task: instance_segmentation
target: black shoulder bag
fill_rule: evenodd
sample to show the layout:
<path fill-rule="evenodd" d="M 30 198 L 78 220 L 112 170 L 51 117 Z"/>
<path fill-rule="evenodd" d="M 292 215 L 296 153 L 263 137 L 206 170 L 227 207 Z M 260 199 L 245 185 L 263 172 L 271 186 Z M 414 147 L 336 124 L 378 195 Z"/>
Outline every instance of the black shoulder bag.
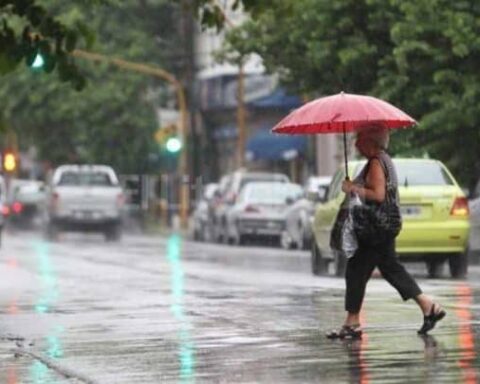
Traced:
<path fill-rule="evenodd" d="M 353 216 L 354 230 L 358 240 L 362 244 L 375 245 L 389 239 L 395 238 L 399 233 L 402 227 L 402 220 L 398 204 L 395 203 L 396 187 L 391 181 L 388 165 L 381 159 L 377 158 L 380 162 L 385 173 L 386 179 L 386 193 L 384 202 L 380 203 L 366 201 L 362 204 L 354 207 L 352 212 Z M 364 175 L 366 176 L 368 172 L 368 168 Z M 367 166 L 370 167 L 370 160 Z"/>

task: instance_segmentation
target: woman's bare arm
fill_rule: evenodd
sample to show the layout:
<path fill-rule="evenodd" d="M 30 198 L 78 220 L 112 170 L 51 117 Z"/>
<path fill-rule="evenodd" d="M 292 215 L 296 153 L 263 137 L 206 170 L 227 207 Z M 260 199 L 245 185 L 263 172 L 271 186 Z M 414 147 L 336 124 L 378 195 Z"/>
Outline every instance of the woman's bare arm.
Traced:
<path fill-rule="evenodd" d="M 372 159 L 370 165 L 369 170 L 367 174 L 366 180 L 365 187 L 355 187 L 355 191 L 359 194 L 359 196 L 367 200 L 374 201 L 381 203 L 385 200 L 386 180 L 384 171 L 382 165 L 378 159 Z"/>
<path fill-rule="evenodd" d="M 374 201 L 381 203 L 385 200 L 386 180 L 383 168 L 378 159 L 373 159 L 370 164 L 369 170 L 367 176 L 364 187 L 355 184 L 351 181 L 347 180 L 343 181 L 342 190 L 346 193 L 356 193 L 363 199 Z"/>

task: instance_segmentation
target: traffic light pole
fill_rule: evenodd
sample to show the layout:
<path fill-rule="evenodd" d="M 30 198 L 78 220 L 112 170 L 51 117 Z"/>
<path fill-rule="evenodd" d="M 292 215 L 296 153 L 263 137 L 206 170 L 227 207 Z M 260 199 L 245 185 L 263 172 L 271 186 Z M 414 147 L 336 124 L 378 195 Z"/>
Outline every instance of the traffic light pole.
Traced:
<path fill-rule="evenodd" d="M 175 88 L 180 115 L 180 123 L 179 125 L 180 135 L 183 145 L 180 155 L 180 159 L 178 169 L 181 178 L 180 201 L 180 218 L 182 227 L 186 228 L 188 223 L 189 199 L 189 189 L 188 170 L 187 155 L 188 123 L 188 113 L 185 94 L 182 84 L 177 79 L 174 75 L 160 68 L 145 64 L 133 62 L 83 50 L 76 49 L 71 54 L 75 57 L 85 59 L 90 61 L 107 63 L 118 67 L 124 69 L 160 78 L 169 83 Z"/>

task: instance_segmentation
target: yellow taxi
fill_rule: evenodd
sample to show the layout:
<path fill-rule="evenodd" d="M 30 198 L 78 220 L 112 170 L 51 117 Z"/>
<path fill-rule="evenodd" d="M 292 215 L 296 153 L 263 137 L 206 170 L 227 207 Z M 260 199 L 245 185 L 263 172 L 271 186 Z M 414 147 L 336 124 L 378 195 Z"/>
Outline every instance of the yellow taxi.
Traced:
<path fill-rule="evenodd" d="M 466 277 L 468 265 L 467 247 L 470 228 L 468 202 L 463 191 L 445 165 L 439 161 L 430 159 L 399 159 L 393 159 L 397 173 L 400 199 L 400 206 L 403 222 L 402 230 L 397 238 L 396 245 L 397 252 L 400 258 L 407 261 L 425 261 L 430 278 L 441 274 L 444 262 L 448 261 L 451 276 L 455 278 Z M 312 229 L 315 241 L 312 242 L 312 273 L 317 274 L 327 272 L 331 263 L 335 274 L 339 276 L 344 274 L 346 263 L 344 255 L 332 251 L 329 246 L 330 233 L 339 207 L 345 196 L 341 189 L 342 182 L 346 176 L 342 167 L 334 175 L 328 191 L 326 201 L 317 206 L 313 220 Z M 365 164 L 365 161 L 351 161 L 349 165 L 349 175 L 357 175 Z"/>

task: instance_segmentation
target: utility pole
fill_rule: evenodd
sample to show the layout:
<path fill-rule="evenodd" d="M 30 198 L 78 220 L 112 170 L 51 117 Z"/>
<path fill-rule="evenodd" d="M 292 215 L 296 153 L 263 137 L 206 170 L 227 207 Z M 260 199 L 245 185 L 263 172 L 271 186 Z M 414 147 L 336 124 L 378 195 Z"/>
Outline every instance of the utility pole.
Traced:
<path fill-rule="evenodd" d="M 245 96 L 245 85 L 244 83 L 245 77 L 243 61 L 243 58 L 240 59 L 238 77 L 237 81 L 238 85 L 237 92 L 237 118 L 238 132 L 237 155 L 237 161 L 238 167 L 242 167 L 244 165 L 245 151 L 245 145 L 247 133 L 246 130 L 246 112 L 244 96 Z"/>
<path fill-rule="evenodd" d="M 182 227 L 186 229 L 188 222 L 189 200 L 189 184 L 183 182 L 183 177 L 188 176 L 187 150 L 188 138 L 188 112 L 184 89 L 182 85 L 174 75 L 163 69 L 150 65 L 123 60 L 124 59 L 114 58 L 104 55 L 83 50 L 76 49 L 71 54 L 72 56 L 95 62 L 103 62 L 123 69 L 156 77 L 168 82 L 175 88 L 180 115 L 179 127 L 180 135 L 184 148 L 180 154 L 180 159 L 178 168 L 178 172 L 182 180 L 180 192 L 180 218 Z"/>
<path fill-rule="evenodd" d="M 245 84 L 244 61 L 244 57 L 240 57 L 238 63 L 237 92 L 237 130 L 238 134 L 236 159 L 237 167 L 241 167 L 244 165 L 245 155 L 245 145 L 247 133 L 246 120 L 245 93 Z M 236 26 L 224 10 L 218 0 L 214 0 L 218 8 L 222 13 L 226 22 L 230 28 L 235 28 Z"/>

